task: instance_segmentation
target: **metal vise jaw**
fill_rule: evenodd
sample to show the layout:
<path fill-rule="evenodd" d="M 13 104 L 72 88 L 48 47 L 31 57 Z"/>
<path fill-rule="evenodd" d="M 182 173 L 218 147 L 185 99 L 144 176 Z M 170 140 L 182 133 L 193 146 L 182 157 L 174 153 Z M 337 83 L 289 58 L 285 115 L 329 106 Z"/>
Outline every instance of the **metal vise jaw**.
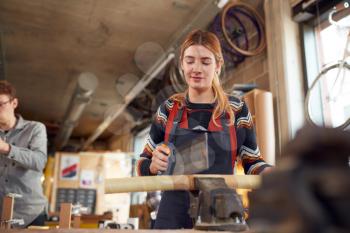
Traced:
<path fill-rule="evenodd" d="M 244 210 L 242 202 L 235 190 L 227 186 L 223 178 L 195 178 L 195 189 L 199 190 L 199 194 L 190 193 L 190 216 L 195 219 L 195 224 L 194 228 L 200 230 L 210 230 L 233 231 L 243 231 L 249 229 L 244 219 Z"/>

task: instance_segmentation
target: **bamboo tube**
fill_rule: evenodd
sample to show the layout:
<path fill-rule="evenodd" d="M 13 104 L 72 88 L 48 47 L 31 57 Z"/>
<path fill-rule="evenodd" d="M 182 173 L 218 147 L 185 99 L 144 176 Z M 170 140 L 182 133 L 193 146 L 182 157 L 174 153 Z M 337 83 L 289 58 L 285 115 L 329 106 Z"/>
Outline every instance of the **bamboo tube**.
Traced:
<path fill-rule="evenodd" d="M 194 190 L 194 177 L 211 177 L 215 178 L 220 177 L 224 178 L 228 186 L 233 188 L 246 189 L 254 189 L 259 186 L 261 181 L 260 176 L 256 175 L 179 175 L 177 176 L 149 176 L 135 177 L 123 178 L 105 179 L 105 193 L 108 194 L 115 193 L 132 192 L 155 191 L 160 190 L 164 191 L 171 190 Z"/>

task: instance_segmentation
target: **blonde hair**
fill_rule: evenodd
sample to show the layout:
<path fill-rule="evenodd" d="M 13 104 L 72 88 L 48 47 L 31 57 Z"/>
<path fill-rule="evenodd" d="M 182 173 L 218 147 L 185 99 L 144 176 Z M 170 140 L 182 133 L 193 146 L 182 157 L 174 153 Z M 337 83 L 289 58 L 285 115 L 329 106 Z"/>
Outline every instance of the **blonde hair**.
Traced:
<path fill-rule="evenodd" d="M 217 64 L 224 64 L 223 56 L 221 50 L 221 46 L 219 40 L 216 35 L 210 32 L 199 30 L 195 30 L 188 34 L 180 48 L 180 63 L 182 62 L 184 53 L 186 49 L 193 45 L 202 45 L 213 53 Z M 212 119 L 215 125 L 218 126 L 216 119 L 217 118 L 224 114 L 228 114 L 229 126 L 233 124 L 235 120 L 234 113 L 229 103 L 228 97 L 221 85 L 219 77 L 219 74 L 215 72 L 212 84 L 212 88 L 214 93 L 214 98 L 216 102 L 212 116 Z M 185 99 L 188 92 L 188 89 L 182 93 L 178 93 L 170 97 L 170 99 L 179 103 L 181 108 L 184 105 Z"/>

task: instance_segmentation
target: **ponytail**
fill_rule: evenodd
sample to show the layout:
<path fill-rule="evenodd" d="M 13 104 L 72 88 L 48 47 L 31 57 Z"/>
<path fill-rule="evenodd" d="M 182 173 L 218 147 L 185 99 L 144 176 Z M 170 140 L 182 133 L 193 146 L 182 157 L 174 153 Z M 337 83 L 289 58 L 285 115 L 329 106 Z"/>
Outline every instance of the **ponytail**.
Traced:
<path fill-rule="evenodd" d="M 212 85 L 213 90 L 214 94 L 214 98 L 216 102 L 216 105 L 213 112 L 212 117 L 213 121 L 216 126 L 218 126 L 216 119 L 220 117 L 221 115 L 226 114 L 226 116 L 228 116 L 229 121 L 229 125 L 233 125 L 235 120 L 234 113 L 229 103 L 228 97 L 222 87 L 217 73 L 215 72 Z"/>

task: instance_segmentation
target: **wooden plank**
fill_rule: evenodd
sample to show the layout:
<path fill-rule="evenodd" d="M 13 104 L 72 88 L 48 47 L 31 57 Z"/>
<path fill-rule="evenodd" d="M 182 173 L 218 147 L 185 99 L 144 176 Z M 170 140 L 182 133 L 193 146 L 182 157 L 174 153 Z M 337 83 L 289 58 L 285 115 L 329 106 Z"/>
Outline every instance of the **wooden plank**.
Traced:
<path fill-rule="evenodd" d="M 81 220 L 81 215 L 74 215 L 73 218 L 73 228 L 80 228 Z"/>
<path fill-rule="evenodd" d="M 228 186 L 233 188 L 250 189 L 254 189 L 259 186 L 261 181 L 260 176 L 256 175 L 180 175 L 176 176 L 150 176 L 138 177 L 124 178 L 106 179 L 105 184 L 105 194 L 111 193 L 134 192 L 165 190 L 194 190 L 194 177 L 211 177 L 215 178 L 219 177 L 224 178 Z"/>
<path fill-rule="evenodd" d="M 119 230 L 109 229 L 61 229 L 63 230 L 52 229 L 43 231 L 43 230 L 18 229 L 17 229 L 12 229 L 14 230 L 5 230 L 0 233 L 44 233 L 42 232 L 49 233 L 58 233 L 56 232 L 63 233 L 110 233 L 114 232 L 123 233 L 139 232 L 146 233 L 175 233 L 173 232 L 180 233 L 204 233 L 202 232 L 209 233 L 218 233 L 218 231 L 202 231 L 189 229 L 175 230 L 125 230 L 117 229 Z M 245 231 L 243 232 L 239 232 L 242 233 L 253 233 L 250 231 Z M 228 233 L 228 231 L 220 231 L 220 233 Z"/>
<path fill-rule="evenodd" d="M 71 223 L 71 218 L 72 204 L 70 203 L 62 203 L 61 206 L 60 210 L 59 227 L 61 229 L 70 229 Z"/>
<path fill-rule="evenodd" d="M 8 221 L 12 219 L 13 217 L 13 213 L 14 199 L 13 197 L 5 196 L 3 199 L 3 206 L 1 218 L 1 221 Z M 1 226 L 2 229 L 10 229 L 11 225 L 9 222 L 4 222 Z"/>
<path fill-rule="evenodd" d="M 52 192 L 51 199 L 49 200 L 50 202 L 50 211 L 54 212 L 56 207 L 56 203 L 57 187 L 59 171 L 59 164 L 60 154 L 59 152 L 55 154 L 54 159 L 55 157 L 53 177 Z"/>

